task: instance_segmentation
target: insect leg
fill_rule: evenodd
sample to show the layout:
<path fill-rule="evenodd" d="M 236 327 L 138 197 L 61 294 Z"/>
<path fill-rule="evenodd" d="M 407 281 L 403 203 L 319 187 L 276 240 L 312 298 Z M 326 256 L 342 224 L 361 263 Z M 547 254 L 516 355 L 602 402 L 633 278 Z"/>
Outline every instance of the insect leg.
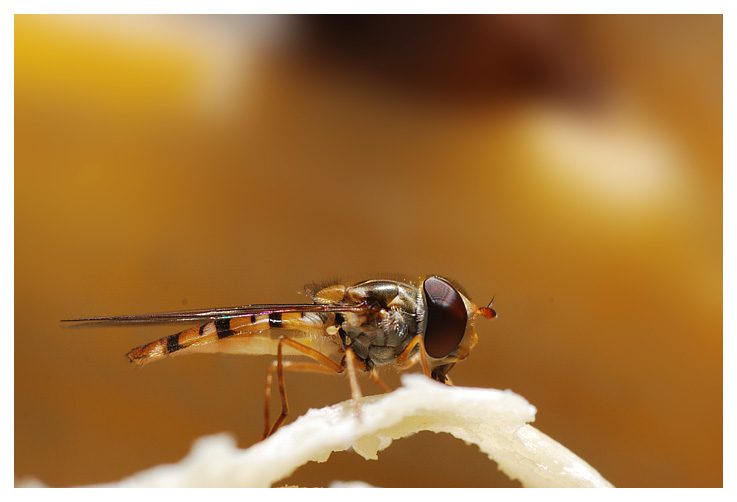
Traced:
<path fill-rule="evenodd" d="M 370 374 L 370 378 L 380 387 L 381 387 L 384 392 L 388 393 L 392 391 L 392 390 L 378 375 L 378 374 L 375 369 L 375 368 L 371 370 Z"/>
<path fill-rule="evenodd" d="M 282 414 L 274 425 L 273 430 L 270 430 L 270 402 L 273 373 L 277 368 L 278 362 L 273 360 L 267 372 L 264 406 L 264 430 L 262 440 L 272 434 L 281 424 L 288 413 L 288 404 L 286 398 L 286 394 L 283 395 L 284 399 L 282 402 Z M 331 374 L 335 374 L 334 370 L 325 366 L 320 363 L 299 362 L 285 361 L 283 364 L 283 370 Z"/>
<path fill-rule="evenodd" d="M 397 363 L 397 366 L 400 371 L 406 370 L 414 366 L 420 362 L 420 353 L 415 353 L 415 354 L 405 359 L 401 364 Z"/>
<path fill-rule="evenodd" d="M 423 371 L 423 373 L 430 378 L 431 374 L 425 351 L 424 343 L 422 335 L 418 334 L 412 339 L 404 350 L 399 355 L 396 360 L 397 364 L 402 365 L 408 357 L 414 347 L 419 345 L 420 351 L 419 349 L 420 360 Z"/>
<path fill-rule="evenodd" d="M 347 348 L 345 351 L 345 366 L 348 372 L 352 398 L 354 405 L 355 412 L 360 420 L 360 402 L 362 395 L 356 376 L 356 368 L 357 360 L 353 349 Z M 365 364 L 363 368 L 365 371 Z"/>
<path fill-rule="evenodd" d="M 345 367 L 337 363 L 318 351 L 312 348 L 290 339 L 280 336 L 277 347 L 277 358 L 276 362 L 272 364 L 267 374 L 267 383 L 265 399 L 265 421 L 264 438 L 273 434 L 281 425 L 285 419 L 288 413 L 288 406 L 283 372 L 285 368 L 295 371 L 308 371 L 324 373 L 341 373 Z M 272 376 L 274 365 L 277 372 L 278 383 L 282 410 L 280 415 L 275 422 L 269 430 L 269 406 Z M 292 363 L 283 361 L 283 351 L 282 346 L 286 344 L 305 355 L 317 361 L 317 363 Z"/>

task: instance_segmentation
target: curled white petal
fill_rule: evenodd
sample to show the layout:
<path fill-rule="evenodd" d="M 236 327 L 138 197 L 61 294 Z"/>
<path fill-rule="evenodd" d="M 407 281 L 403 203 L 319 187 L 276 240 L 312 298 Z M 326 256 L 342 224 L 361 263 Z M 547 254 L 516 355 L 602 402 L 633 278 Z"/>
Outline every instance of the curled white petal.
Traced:
<path fill-rule="evenodd" d="M 534 420 L 536 409 L 520 396 L 510 391 L 443 386 L 421 375 L 405 375 L 402 387 L 387 395 L 368 397 L 362 400 L 359 419 L 351 401 L 320 409 L 313 409 L 266 440 L 244 450 L 238 449 L 232 436 L 224 434 L 202 438 L 196 441 L 189 455 L 177 464 L 159 466 L 139 473 L 114 485 L 118 486 L 211 487 L 269 487 L 292 474 L 300 466 L 310 461 L 325 462 L 332 452 L 352 448 L 366 459 L 376 459 L 378 452 L 390 446 L 393 440 L 425 430 L 449 433 L 465 442 L 475 444 L 511 478 L 519 480 L 526 487 L 609 487 L 613 486 L 582 459 L 549 437 L 526 423 Z M 490 470 L 497 467 L 490 462 Z"/>

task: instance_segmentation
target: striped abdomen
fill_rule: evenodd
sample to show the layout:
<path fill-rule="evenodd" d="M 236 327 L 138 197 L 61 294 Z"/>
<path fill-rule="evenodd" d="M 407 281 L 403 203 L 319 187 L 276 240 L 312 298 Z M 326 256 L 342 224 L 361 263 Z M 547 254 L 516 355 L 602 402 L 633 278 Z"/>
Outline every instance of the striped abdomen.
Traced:
<path fill-rule="evenodd" d="M 340 340 L 326 334 L 323 326 L 332 324 L 331 319 L 325 324 L 317 313 L 289 312 L 291 313 L 271 313 L 221 319 L 171 335 L 131 350 L 127 355 L 131 362 L 141 364 L 183 351 L 190 353 L 213 352 L 251 354 L 275 354 L 279 336 L 288 336 L 315 348 L 329 351 L 332 346 L 339 347 Z"/>

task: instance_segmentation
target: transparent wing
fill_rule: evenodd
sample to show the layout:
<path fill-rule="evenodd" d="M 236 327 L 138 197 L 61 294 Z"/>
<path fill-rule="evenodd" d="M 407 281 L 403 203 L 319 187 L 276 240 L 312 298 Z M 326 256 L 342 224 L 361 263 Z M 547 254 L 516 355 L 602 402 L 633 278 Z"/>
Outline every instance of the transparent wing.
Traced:
<path fill-rule="evenodd" d="M 236 307 L 180 311 L 137 315 L 91 317 L 61 320 L 62 322 L 79 323 L 72 326 L 85 326 L 145 324 L 158 324 L 209 321 L 267 314 L 300 313 L 312 312 L 319 313 L 341 313 L 346 312 L 363 313 L 372 311 L 377 307 L 366 303 L 352 304 L 339 303 L 325 304 L 255 304 Z"/>

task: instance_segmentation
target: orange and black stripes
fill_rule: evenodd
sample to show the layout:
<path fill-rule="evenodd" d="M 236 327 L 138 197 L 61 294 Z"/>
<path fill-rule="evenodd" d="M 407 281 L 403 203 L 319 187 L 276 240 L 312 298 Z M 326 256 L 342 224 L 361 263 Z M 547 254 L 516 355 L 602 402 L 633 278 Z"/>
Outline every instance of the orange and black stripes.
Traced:
<path fill-rule="evenodd" d="M 139 364 L 167 356 L 188 348 L 205 345 L 236 336 L 251 336 L 270 329 L 279 328 L 286 328 L 302 330 L 313 330 L 322 324 L 314 314 L 308 314 L 297 312 L 275 313 L 251 315 L 240 317 L 218 319 L 198 327 L 185 330 L 133 349 L 127 355 L 130 361 Z"/>
<path fill-rule="evenodd" d="M 278 328 L 282 326 L 282 314 L 280 313 L 270 313 L 268 319 L 269 317 L 269 326 L 272 328 Z"/>
<path fill-rule="evenodd" d="M 214 321 L 215 331 L 216 329 L 217 338 L 220 339 L 226 338 L 235 334 L 231 329 L 230 324 L 230 319 L 219 319 Z"/>
<path fill-rule="evenodd" d="M 183 347 L 179 343 L 179 334 L 169 335 L 166 339 L 167 340 L 166 353 L 170 354 L 177 351 Z"/>

